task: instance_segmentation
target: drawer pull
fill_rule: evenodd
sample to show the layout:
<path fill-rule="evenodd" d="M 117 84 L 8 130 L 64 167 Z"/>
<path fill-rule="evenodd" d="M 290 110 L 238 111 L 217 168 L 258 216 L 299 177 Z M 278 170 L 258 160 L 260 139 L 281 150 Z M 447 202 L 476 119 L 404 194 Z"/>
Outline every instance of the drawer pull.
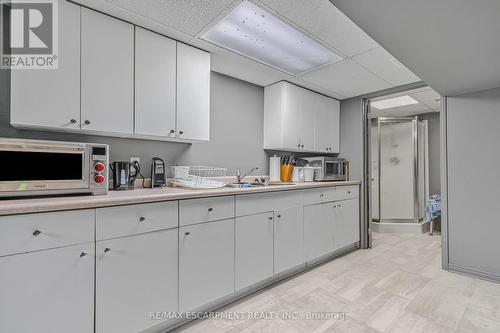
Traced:
<path fill-rule="evenodd" d="M 278 214 L 277 217 L 280 218 L 281 218 L 281 214 Z"/>
<path fill-rule="evenodd" d="M 41 231 L 39 230 L 34 230 L 32 234 L 34 235 L 32 236 L 37 236 L 41 234 Z"/>
<path fill-rule="evenodd" d="M 268 217 L 268 220 L 271 220 L 269 221 L 273 220 L 273 217 L 269 216 L 271 217 Z"/>
<path fill-rule="evenodd" d="M 321 194 L 320 195 L 321 198 L 325 196 L 324 195 L 323 193 Z"/>
<path fill-rule="evenodd" d="M 86 252 L 81 252 L 80 257 L 84 257 L 88 255 L 87 254 Z"/>
<path fill-rule="evenodd" d="M 109 248 L 105 248 L 104 251 L 104 253 L 106 253 L 112 250 Z"/>
<path fill-rule="evenodd" d="M 184 234 L 185 236 L 189 236 L 190 234 L 190 232 L 185 232 Z"/>
<path fill-rule="evenodd" d="M 142 215 L 139 219 L 139 222 L 142 222 L 146 220 L 147 219 L 143 216 Z"/>
<path fill-rule="evenodd" d="M 348 194 L 352 194 L 351 193 L 350 189 L 349 191 L 347 191 Z"/>
<path fill-rule="evenodd" d="M 208 208 L 208 211 L 211 212 L 213 211 L 213 208 L 209 207 L 211 208 Z"/>

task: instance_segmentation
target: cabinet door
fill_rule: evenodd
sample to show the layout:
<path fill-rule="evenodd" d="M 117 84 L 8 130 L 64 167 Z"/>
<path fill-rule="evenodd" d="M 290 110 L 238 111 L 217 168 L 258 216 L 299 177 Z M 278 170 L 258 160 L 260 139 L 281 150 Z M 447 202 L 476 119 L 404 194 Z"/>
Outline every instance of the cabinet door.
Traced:
<path fill-rule="evenodd" d="M 333 251 L 333 241 L 334 237 L 333 232 L 333 219 L 334 215 L 333 208 L 333 203 L 326 203 L 322 204 L 314 205 L 304 207 L 304 238 L 305 258 L 307 261 L 312 260 L 327 254 Z"/>
<path fill-rule="evenodd" d="M 87 243 L 78 245 L 3 257 L 0 258 L 0 332 L 19 333 L 27 332 L 80 333 L 93 333 L 94 329 L 94 243 Z"/>
<path fill-rule="evenodd" d="M 283 96 L 282 133 L 282 144 L 283 148 L 287 149 L 300 150 L 301 148 L 300 135 L 303 127 L 301 124 L 301 115 L 303 107 L 305 103 L 304 97 L 301 93 L 301 88 L 285 82 L 283 92 L 284 96 Z"/>
<path fill-rule="evenodd" d="M 166 136 L 164 137 L 175 136 L 176 88 L 176 42 L 170 39 L 138 27 L 135 30 L 135 133 L 145 135 Z"/>
<path fill-rule="evenodd" d="M 139 332 L 160 322 L 149 319 L 149 312 L 158 311 L 174 312 L 178 311 L 178 266 L 177 249 L 178 229 L 161 231 L 97 242 L 96 253 L 96 333 L 103 333 L 111 332 L 132 333 Z"/>
<path fill-rule="evenodd" d="M 234 292 L 234 219 L 198 224 L 179 228 L 179 311 L 187 311 L 197 309 L 203 305 Z"/>
<path fill-rule="evenodd" d="M 286 270 L 302 264 L 304 261 L 304 249 L 303 226 L 303 207 L 295 207 L 277 211 L 275 214 L 274 231 L 274 274 L 277 274 Z"/>
<path fill-rule="evenodd" d="M 179 138 L 204 141 L 209 141 L 210 119 L 210 54 L 184 44 L 178 43 L 177 46 L 177 135 Z"/>
<path fill-rule="evenodd" d="M 80 125 L 80 7 L 65 1 L 59 1 L 58 14 L 58 39 L 58 69 L 52 70 L 11 70 L 11 124 L 16 125 L 39 126 L 66 129 L 79 129 Z"/>
<path fill-rule="evenodd" d="M 237 290 L 249 286 L 272 276 L 273 274 L 273 212 L 265 213 L 236 218 L 235 223 L 235 254 L 236 258 L 235 263 L 235 284 Z"/>
<path fill-rule="evenodd" d="M 315 109 L 314 136 L 315 148 L 314 150 L 318 152 L 331 153 L 338 153 L 340 148 L 339 144 L 340 128 L 340 102 L 334 99 L 319 95 L 318 107 Z"/>
<path fill-rule="evenodd" d="M 334 249 L 336 250 L 359 241 L 360 237 L 359 203 L 358 199 L 352 199 L 334 203 L 334 210 L 335 214 L 334 221 Z"/>
<path fill-rule="evenodd" d="M 134 30 L 132 25 L 103 14 L 82 7 L 81 26 L 81 129 L 121 133 L 133 133 L 133 125 L 134 117 L 133 113 L 134 83 Z"/>
<path fill-rule="evenodd" d="M 302 102 L 299 117 L 299 131 L 301 147 L 301 150 L 308 151 L 314 151 L 314 131 L 315 111 L 320 105 L 322 96 L 311 91 L 307 90 L 303 88 L 298 88 L 300 89 L 298 93 L 300 94 Z"/>

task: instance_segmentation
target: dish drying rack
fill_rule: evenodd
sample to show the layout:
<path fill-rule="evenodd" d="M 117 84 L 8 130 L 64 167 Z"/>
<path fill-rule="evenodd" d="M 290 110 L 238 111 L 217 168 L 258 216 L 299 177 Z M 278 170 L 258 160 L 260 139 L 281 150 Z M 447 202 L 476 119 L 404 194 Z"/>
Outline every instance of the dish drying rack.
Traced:
<path fill-rule="evenodd" d="M 215 180 L 212 178 L 219 177 L 225 177 L 227 174 L 227 168 L 212 167 L 200 166 L 188 166 L 189 170 L 188 173 L 187 178 L 172 178 L 172 185 L 177 186 L 194 189 L 208 189 L 221 188 L 225 186 L 225 183 L 221 181 Z"/>

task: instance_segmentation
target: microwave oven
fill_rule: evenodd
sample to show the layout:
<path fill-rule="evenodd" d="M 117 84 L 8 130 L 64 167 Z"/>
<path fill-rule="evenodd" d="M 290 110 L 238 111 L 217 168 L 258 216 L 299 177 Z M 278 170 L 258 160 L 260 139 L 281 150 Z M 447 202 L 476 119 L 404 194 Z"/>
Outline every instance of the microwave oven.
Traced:
<path fill-rule="evenodd" d="M 310 166 L 316 167 L 314 174 L 314 181 L 346 181 L 348 174 L 348 164 L 346 160 L 342 158 L 329 157 L 325 156 L 318 157 L 313 157 L 305 158 Z"/>
<path fill-rule="evenodd" d="M 0 172 L 0 197 L 36 196 L 42 195 L 83 194 L 99 195 L 108 193 L 108 157 L 109 149 L 107 144 L 97 144 L 51 141 L 15 139 L 9 138 L 0 138 L 0 162 L 2 166 L 2 172 Z"/>

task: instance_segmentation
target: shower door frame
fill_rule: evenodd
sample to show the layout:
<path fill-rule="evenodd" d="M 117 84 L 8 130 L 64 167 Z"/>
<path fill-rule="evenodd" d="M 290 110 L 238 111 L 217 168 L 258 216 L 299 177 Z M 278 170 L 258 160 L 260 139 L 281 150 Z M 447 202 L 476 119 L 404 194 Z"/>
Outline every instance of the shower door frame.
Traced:
<path fill-rule="evenodd" d="M 377 160 L 378 168 L 377 172 L 378 176 L 378 221 L 372 218 L 373 223 L 420 223 L 419 212 L 419 193 L 418 189 L 419 183 L 419 167 L 418 158 L 419 154 L 418 147 L 418 116 L 413 117 L 379 117 L 377 123 L 377 128 L 378 162 Z M 382 142 L 381 123 L 405 123 L 410 121 L 412 125 L 412 138 L 414 154 L 413 181 L 414 211 L 414 219 L 383 219 L 382 216 L 381 203 L 382 199 L 381 192 L 381 148 Z"/>

